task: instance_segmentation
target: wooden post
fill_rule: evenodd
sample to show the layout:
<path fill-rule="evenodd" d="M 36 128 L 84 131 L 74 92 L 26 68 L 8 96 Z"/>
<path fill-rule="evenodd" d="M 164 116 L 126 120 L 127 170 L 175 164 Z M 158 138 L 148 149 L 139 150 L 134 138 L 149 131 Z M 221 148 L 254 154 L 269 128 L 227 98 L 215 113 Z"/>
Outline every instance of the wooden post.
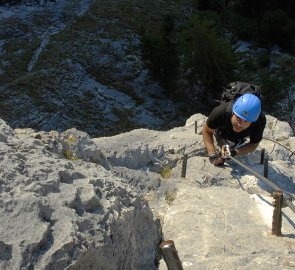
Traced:
<path fill-rule="evenodd" d="M 183 158 L 182 169 L 181 177 L 184 178 L 186 177 L 187 161 L 188 159 L 188 154 L 184 154 Z"/>
<path fill-rule="evenodd" d="M 197 128 L 197 121 L 195 121 L 195 133 L 196 135 L 198 131 L 197 130 L 198 126 Z"/>
<path fill-rule="evenodd" d="M 274 209 L 273 213 L 272 228 L 272 234 L 277 236 L 281 236 L 282 218 L 282 213 L 283 199 L 283 195 L 282 191 L 275 191 L 273 194 L 274 201 L 273 202 Z"/>
<path fill-rule="evenodd" d="M 260 164 L 262 165 L 264 163 L 265 149 L 264 147 L 261 151 L 261 157 Z"/>
<path fill-rule="evenodd" d="M 268 178 L 268 156 L 266 153 L 264 156 L 264 164 L 263 162 L 264 166 L 264 177 L 267 178 Z"/>
<path fill-rule="evenodd" d="M 160 244 L 160 248 L 162 252 L 164 260 L 168 269 L 169 270 L 183 270 L 182 264 L 179 258 L 178 253 L 175 247 L 174 242 L 175 241 L 169 240 L 165 241 L 164 241 Z"/>

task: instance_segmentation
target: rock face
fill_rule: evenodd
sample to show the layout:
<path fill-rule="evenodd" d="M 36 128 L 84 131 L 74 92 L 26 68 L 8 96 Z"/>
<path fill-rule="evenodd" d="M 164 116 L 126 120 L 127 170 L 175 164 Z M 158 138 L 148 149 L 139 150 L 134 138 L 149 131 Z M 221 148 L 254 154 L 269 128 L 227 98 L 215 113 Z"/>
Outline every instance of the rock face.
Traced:
<path fill-rule="evenodd" d="M 206 118 L 198 114 L 188 119 L 186 126 L 177 128 L 166 132 L 160 132 L 149 130 L 136 130 L 113 137 L 97 138 L 93 140 L 104 148 L 100 148 L 109 161 L 117 166 L 125 166 L 133 170 L 142 170 L 151 172 L 158 172 L 163 176 L 159 186 L 153 192 L 151 186 L 145 196 L 152 210 L 161 220 L 163 236 L 165 240 L 174 240 L 180 258 L 185 269 L 291 269 L 295 264 L 294 258 L 295 246 L 294 237 L 295 227 L 294 223 L 295 215 L 290 208 L 284 208 L 282 232 L 285 238 L 278 238 L 271 235 L 273 209 L 271 206 L 272 200 L 270 187 L 233 162 L 229 162 L 222 168 L 213 167 L 205 155 L 201 134 L 201 128 Z M 269 178 L 293 198 L 295 190 L 294 177 L 295 166 L 293 136 L 290 126 L 267 115 L 267 126 L 259 149 L 252 154 L 239 159 L 263 176 L 264 166 L 260 165 L 261 153 L 261 148 L 264 147 L 269 157 Z M 188 157 L 185 178 L 183 177 L 183 161 L 185 153 Z M 163 270 L 167 269 L 165 262 L 161 259 L 159 269 Z M 169 176 L 165 177 L 164 169 L 171 169 Z"/>
<path fill-rule="evenodd" d="M 287 228 L 282 229 L 285 235 L 284 239 L 278 238 L 270 234 L 271 230 L 261 217 L 261 215 L 254 200 L 245 192 L 241 189 L 230 188 L 221 186 L 218 187 L 214 186 L 204 189 L 193 186 L 193 177 L 186 179 L 186 183 L 179 186 L 176 198 L 169 208 L 165 216 L 163 230 L 166 239 L 173 239 L 183 265 L 183 269 L 288 269 L 293 269 L 295 261 L 294 256 L 295 243 L 294 240 L 294 227 Z M 164 270 L 168 269 L 162 260 L 159 269 Z M 283 220 L 284 225 L 289 225 L 288 220 Z M 292 214 L 287 212 L 289 217 Z"/>
<path fill-rule="evenodd" d="M 60 133 L 55 131 L 47 132 L 28 129 L 13 129 L 1 120 L 0 125 L 0 184 L 1 220 L 0 243 L 0 269 L 147 269 L 166 269 L 164 261 L 159 259 L 158 246 L 162 239 L 174 240 L 185 269 L 291 269 L 294 265 L 295 244 L 294 239 L 294 213 L 288 208 L 284 208 L 282 233 L 285 237 L 279 238 L 270 235 L 271 227 L 271 201 L 269 194 L 272 190 L 264 183 L 236 164 L 228 163 L 222 168 L 214 167 L 207 159 L 200 133 L 206 116 L 198 114 L 188 119 L 186 125 L 163 132 L 145 129 L 139 129 L 111 137 L 90 138 L 87 134 L 76 129 L 70 129 Z M 267 115 L 267 126 L 261 146 L 265 148 L 269 156 L 269 178 L 293 198 L 295 192 L 294 177 L 295 165 L 294 138 L 291 127 Z M 261 148 L 252 154 L 239 159 L 262 175 L 264 167 L 259 164 Z M 184 155 L 188 160 L 184 167 Z"/>
<path fill-rule="evenodd" d="M 85 133 L 74 130 L 70 130 L 63 134 L 54 133 L 48 134 L 37 134 L 30 130 L 13 130 L 1 120 L 1 184 L 0 188 L 1 198 L 0 269 L 117 269 L 121 267 L 125 269 L 153 269 L 157 246 L 160 240 L 159 222 L 155 219 L 149 207 L 141 198 L 136 189 L 126 183 L 112 173 L 110 164 Z M 70 151 L 76 151 L 77 155 L 73 156 Z M 73 149 L 68 148 L 73 145 Z"/>
<path fill-rule="evenodd" d="M 124 1 L 73 1 L 58 0 L 54 1 L 18 1 L 20 5 L 10 6 L 0 4 L 0 22 L 2 26 L 0 30 L 0 96 L 1 116 L 11 127 L 26 128 L 30 127 L 35 129 L 48 131 L 53 130 L 62 131 L 74 127 L 93 136 L 114 134 L 142 127 L 157 129 L 171 127 L 186 122 L 181 112 L 184 104 L 172 102 L 163 88 L 151 77 L 142 57 L 141 34 L 146 27 L 171 10 L 178 11 L 178 7 L 169 1 L 137 1 L 133 3 Z"/>
<path fill-rule="evenodd" d="M 180 67 L 177 83 L 178 95 L 187 96 L 185 102 L 171 100 L 168 92 L 172 89 L 164 89 L 151 74 L 150 65 L 144 55 L 150 54 L 144 47 L 142 40 L 152 30 L 160 28 L 160 22 L 166 22 L 171 16 L 179 18 L 175 25 L 181 25 L 191 13 L 195 1 L 152 0 L 148 1 L 144 0 L 131 1 L 123 0 L 78 0 L 74 1 L 60 0 L 1 0 L 0 5 L 0 87 L 0 116 L 13 128 L 32 128 L 45 131 L 56 130 L 61 132 L 73 127 L 86 132 L 92 136 L 107 136 L 143 127 L 156 130 L 167 130 L 185 123 L 187 112 L 196 109 L 209 110 L 201 97 L 206 94 L 199 85 L 190 85 L 186 76 L 190 71 Z M 294 118 L 294 57 L 279 53 L 271 56 L 270 60 L 271 64 L 264 72 L 271 71 L 275 78 L 290 74 L 282 81 L 290 81 L 290 88 L 278 108 L 278 114 L 291 124 L 295 123 Z M 256 50 L 250 49 L 242 52 L 248 57 L 242 61 L 252 61 L 252 56 L 262 53 L 262 49 Z M 162 39 L 152 41 L 157 48 Z M 177 37 L 168 38 L 173 45 Z M 170 54 L 164 48 L 160 55 Z M 256 81 L 256 70 L 255 77 L 249 76 L 252 81 Z M 182 59 L 184 53 L 180 53 L 177 58 Z M 158 70 L 157 76 L 164 71 Z"/>

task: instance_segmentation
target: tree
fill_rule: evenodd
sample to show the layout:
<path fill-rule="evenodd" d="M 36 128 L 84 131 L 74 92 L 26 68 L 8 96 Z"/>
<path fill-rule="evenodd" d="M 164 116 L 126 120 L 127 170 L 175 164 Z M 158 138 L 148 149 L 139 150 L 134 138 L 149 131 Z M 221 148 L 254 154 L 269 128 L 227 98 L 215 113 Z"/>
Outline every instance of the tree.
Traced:
<path fill-rule="evenodd" d="M 201 18 L 198 14 L 194 14 L 190 19 L 186 26 L 180 31 L 178 42 L 181 53 L 183 56 L 183 64 L 186 70 L 190 70 L 188 79 L 193 83 L 201 80 L 204 85 L 214 90 L 217 86 L 224 85 L 229 81 L 232 76 L 237 63 L 237 60 L 233 52 L 231 47 L 220 34 L 214 20 L 205 19 Z"/>

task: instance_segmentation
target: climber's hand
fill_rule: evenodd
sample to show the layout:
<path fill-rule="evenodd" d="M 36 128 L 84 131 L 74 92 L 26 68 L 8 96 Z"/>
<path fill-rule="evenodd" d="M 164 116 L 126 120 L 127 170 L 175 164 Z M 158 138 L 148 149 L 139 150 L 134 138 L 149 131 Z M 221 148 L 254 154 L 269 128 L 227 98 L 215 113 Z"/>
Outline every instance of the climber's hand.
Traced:
<path fill-rule="evenodd" d="M 230 150 L 229 145 L 223 145 L 221 148 L 221 154 L 223 158 L 229 158 L 227 157 L 231 156 L 233 157 L 237 155 L 237 151 L 235 149 L 231 149 Z"/>
<path fill-rule="evenodd" d="M 224 164 L 224 158 L 222 157 L 220 152 L 215 152 L 209 155 L 209 161 L 216 166 L 220 166 Z"/>

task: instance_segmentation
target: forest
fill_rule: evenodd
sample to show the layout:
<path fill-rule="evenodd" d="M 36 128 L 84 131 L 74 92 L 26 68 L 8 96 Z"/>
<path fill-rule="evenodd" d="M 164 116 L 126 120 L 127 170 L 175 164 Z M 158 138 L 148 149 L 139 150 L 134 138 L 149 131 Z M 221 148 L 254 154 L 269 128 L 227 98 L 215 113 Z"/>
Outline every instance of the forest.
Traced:
<path fill-rule="evenodd" d="M 283 97 L 294 82 L 294 69 L 295 65 L 293 56 L 295 51 L 295 2 L 290 0 L 277 1 L 271 0 L 254 1 L 238 0 L 229 1 L 221 0 L 193 0 L 188 2 L 188 7 L 185 13 L 166 14 L 157 26 L 150 29 L 147 27 L 143 35 L 144 54 L 149 63 L 154 75 L 175 99 L 184 99 L 188 101 L 194 100 L 191 104 L 193 110 L 195 106 L 195 95 L 203 95 L 200 100 L 205 101 L 204 112 L 211 101 L 219 97 L 223 87 L 231 81 L 247 81 L 261 85 L 266 110 L 275 110 L 275 103 Z M 247 42 L 250 46 L 252 54 L 241 52 L 237 48 L 240 41 Z M 281 57 L 275 68 L 272 67 L 274 57 L 279 53 L 288 57 Z M 193 93 L 196 88 L 205 90 Z M 204 103 L 200 102 L 198 108 Z"/>

